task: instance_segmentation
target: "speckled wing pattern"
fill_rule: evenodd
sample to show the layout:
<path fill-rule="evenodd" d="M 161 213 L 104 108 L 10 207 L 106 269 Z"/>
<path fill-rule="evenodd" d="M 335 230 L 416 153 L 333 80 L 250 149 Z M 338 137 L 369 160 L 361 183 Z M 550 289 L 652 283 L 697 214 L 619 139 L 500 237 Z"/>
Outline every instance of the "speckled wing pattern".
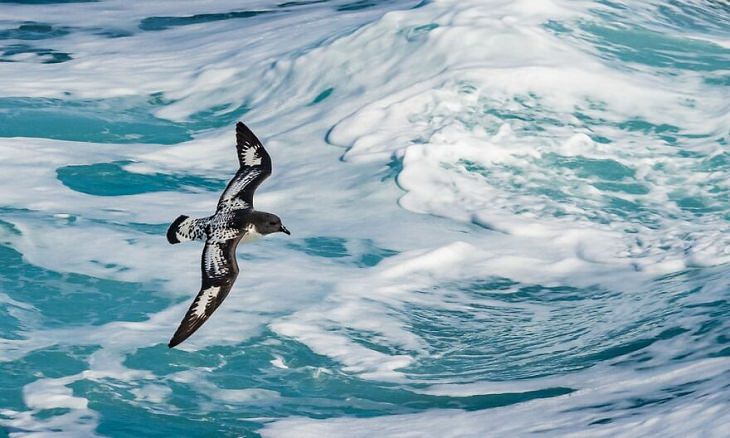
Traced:
<path fill-rule="evenodd" d="M 253 208 L 253 196 L 256 189 L 264 180 L 270 176 L 272 168 L 271 163 L 271 158 L 259 140 L 247 126 L 239 121 L 236 126 L 236 149 L 240 167 L 220 197 L 218 204 L 218 210 L 228 210 Z"/>
<path fill-rule="evenodd" d="M 209 238 L 203 250 L 201 265 L 202 277 L 202 285 L 200 290 L 168 345 L 171 348 L 182 342 L 195 332 L 213 313 L 225 299 L 237 277 L 239 270 L 235 253 L 240 238 L 233 238 L 222 241 L 215 241 Z"/>
<path fill-rule="evenodd" d="M 271 158 L 253 132 L 240 121 L 236 126 L 236 146 L 239 168 L 219 199 L 216 214 L 208 218 L 200 219 L 191 219 L 186 216 L 179 217 L 168 230 L 168 239 L 172 244 L 184 240 L 192 240 L 205 237 L 206 241 L 201 260 L 202 285 L 200 290 L 168 345 L 171 348 L 184 341 L 202 326 L 228 295 L 239 272 L 235 252 L 238 243 L 251 229 L 241 230 L 236 225 L 237 210 L 253 209 L 253 192 L 271 173 Z"/>

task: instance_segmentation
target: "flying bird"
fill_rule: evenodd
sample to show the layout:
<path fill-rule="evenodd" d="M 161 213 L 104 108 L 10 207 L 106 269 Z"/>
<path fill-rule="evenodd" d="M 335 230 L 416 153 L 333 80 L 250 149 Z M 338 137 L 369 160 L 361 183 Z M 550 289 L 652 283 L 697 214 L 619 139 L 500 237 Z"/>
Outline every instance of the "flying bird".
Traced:
<path fill-rule="evenodd" d="M 209 217 L 194 219 L 184 215 L 179 216 L 170 226 L 167 232 L 167 241 L 172 244 L 193 240 L 205 240 L 201 263 L 202 279 L 202 286 L 168 345 L 171 349 L 184 341 L 203 325 L 228 295 L 239 273 L 235 252 L 240 241 L 249 242 L 268 234 L 279 232 L 291 234 L 283 225 L 279 217 L 273 214 L 254 210 L 253 197 L 256 188 L 272 173 L 271 158 L 259 140 L 247 126 L 239 121 L 236 126 L 236 149 L 240 167 L 220 197 L 215 214 Z"/>

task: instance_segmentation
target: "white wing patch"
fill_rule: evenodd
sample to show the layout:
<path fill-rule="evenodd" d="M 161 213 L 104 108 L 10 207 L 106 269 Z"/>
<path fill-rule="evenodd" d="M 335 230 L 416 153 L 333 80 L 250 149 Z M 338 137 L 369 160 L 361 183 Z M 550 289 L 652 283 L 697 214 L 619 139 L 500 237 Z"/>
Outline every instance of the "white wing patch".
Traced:
<path fill-rule="evenodd" d="M 222 246 L 217 244 L 208 244 L 206 248 L 204 263 L 206 272 L 210 278 L 217 278 L 225 276 L 229 271 L 224 254 Z"/>
<path fill-rule="evenodd" d="M 249 147 L 243 151 L 242 158 L 242 163 L 247 166 L 257 166 L 261 164 L 262 160 L 257 151 L 258 147 Z"/>
<path fill-rule="evenodd" d="M 208 305 L 216 299 L 221 288 L 219 287 L 211 287 L 202 291 L 199 298 L 195 304 L 194 308 L 192 310 L 192 314 L 199 318 L 204 316 Z"/>

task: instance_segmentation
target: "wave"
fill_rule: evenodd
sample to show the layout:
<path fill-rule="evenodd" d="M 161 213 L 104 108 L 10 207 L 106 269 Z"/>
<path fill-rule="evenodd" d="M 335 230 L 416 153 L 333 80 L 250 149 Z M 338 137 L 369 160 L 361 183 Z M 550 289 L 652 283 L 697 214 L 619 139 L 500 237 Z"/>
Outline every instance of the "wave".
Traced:
<path fill-rule="evenodd" d="M 179 3 L 163 1 L 140 5 L 110 0 L 98 2 L 5 2 L 1 8 L 0 56 L 5 74 L 0 93 L 0 261 L 0 422 L 11 436 L 59 432 L 80 436 L 160 436 L 195 434 L 289 436 L 510 435 L 587 436 L 720 435 L 728 425 L 729 231 L 727 128 L 730 121 L 728 7 L 722 2 L 542 1 L 336 1 Z M 257 193 L 257 208 L 278 212 L 294 235 L 240 248 L 241 276 L 226 304 L 181 350 L 165 347 L 198 283 L 199 246 L 166 246 L 163 231 L 177 214 L 207 215 L 232 172 L 232 123 L 243 118 L 264 141 L 274 160 L 274 174 Z"/>

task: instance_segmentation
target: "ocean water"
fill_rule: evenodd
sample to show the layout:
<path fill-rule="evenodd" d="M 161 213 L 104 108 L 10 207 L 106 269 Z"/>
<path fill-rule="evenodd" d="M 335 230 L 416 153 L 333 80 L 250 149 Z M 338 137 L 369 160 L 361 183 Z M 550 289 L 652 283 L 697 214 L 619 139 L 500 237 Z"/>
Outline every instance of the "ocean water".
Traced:
<path fill-rule="evenodd" d="M 0 436 L 138 437 L 145 436 L 303 437 L 670 436 L 725 437 L 730 426 L 730 3 L 719 0 L 411 0 L 87 1 L 0 1 Z M 194 336 L 172 351 L 165 346 L 199 287 L 200 244 L 167 245 L 164 230 L 177 215 L 208 216 L 235 167 L 233 124 L 243 119 L 265 143 L 274 161 L 274 174 L 257 190 L 256 207 L 280 215 L 293 236 L 275 235 L 237 250 L 242 273 L 225 303 Z"/>

